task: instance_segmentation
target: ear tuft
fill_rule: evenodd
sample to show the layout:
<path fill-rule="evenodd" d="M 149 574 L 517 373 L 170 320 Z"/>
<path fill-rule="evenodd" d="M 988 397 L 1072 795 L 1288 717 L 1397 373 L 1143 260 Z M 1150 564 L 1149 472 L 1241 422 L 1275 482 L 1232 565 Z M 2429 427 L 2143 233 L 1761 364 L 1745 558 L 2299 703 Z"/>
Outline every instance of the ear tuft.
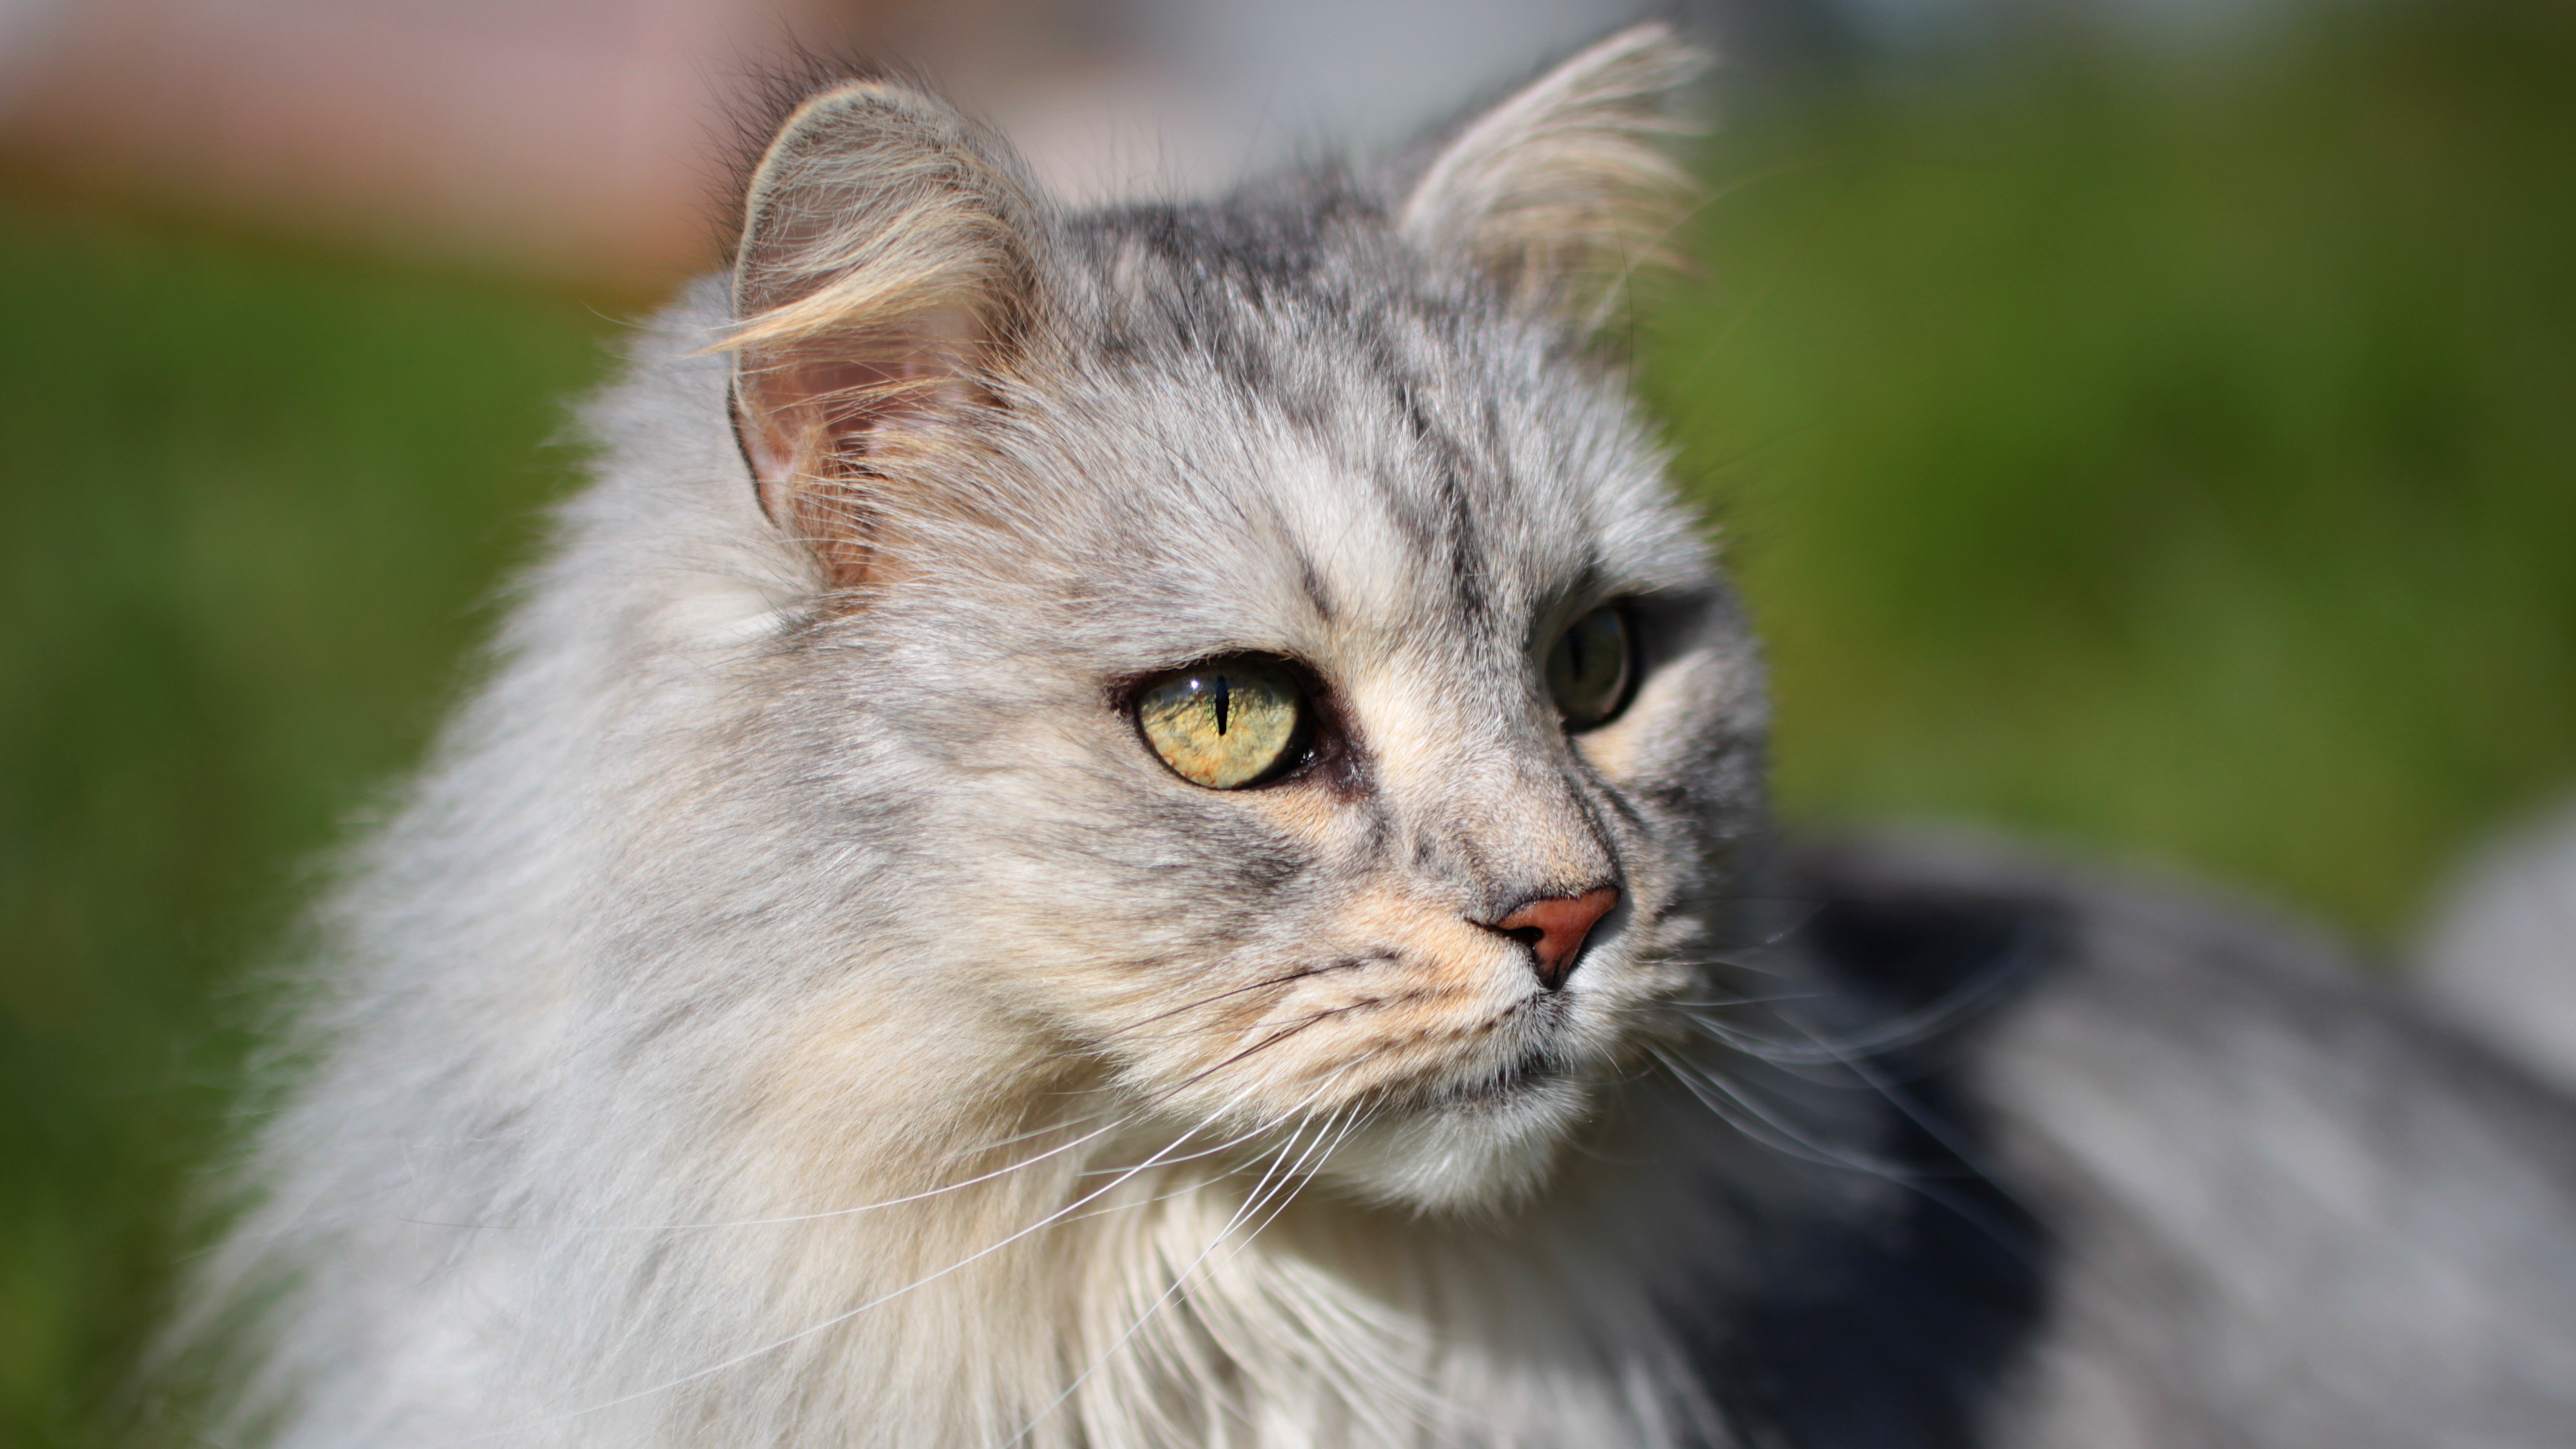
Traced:
<path fill-rule="evenodd" d="M 1711 62 L 1706 52 L 1680 41 L 1669 25 L 1654 21 L 1618 32 L 1583 51 L 1455 133 L 1421 174 L 1399 214 L 1399 229 L 1414 244 L 1435 255 L 1461 259 L 1496 279 L 1519 305 L 1587 330 L 1597 327 L 1637 269 L 1681 266 L 1672 238 L 1697 193 L 1689 175 L 1667 151 L 1673 140 L 1699 128 L 1676 114 L 1680 94 Z"/>
<path fill-rule="evenodd" d="M 810 544 L 832 585 L 849 588 L 868 574 L 888 489 L 907 458 L 949 443 L 993 393 L 990 381 L 1010 360 L 1033 307 L 1032 204 L 1009 153 L 944 104 L 917 91 L 879 81 L 837 85 L 806 100 L 785 122 L 750 179 L 734 279 L 735 323 L 719 346 L 736 354 L 735 423 L 766 514 Z"/>

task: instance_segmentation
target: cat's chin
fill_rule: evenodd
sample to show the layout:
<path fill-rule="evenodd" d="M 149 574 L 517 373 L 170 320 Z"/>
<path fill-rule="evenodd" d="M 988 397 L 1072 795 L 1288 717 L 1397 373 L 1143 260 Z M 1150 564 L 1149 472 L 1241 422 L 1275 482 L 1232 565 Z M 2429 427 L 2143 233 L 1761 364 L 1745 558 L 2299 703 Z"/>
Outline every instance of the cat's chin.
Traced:
<path fill-rule="evenodd" d="M 1572 1129 L 1589 1115 L 1590 1091 L 1571 1079 L 1524 1080 L 1446 1094 L 1374 1121 L 1336 1149 L 1323 1175 L 1372 1202 L 1427 1212 L 1476 1212 L 1502 1209 L 1530 1196 L 1546 1182 Z"/>

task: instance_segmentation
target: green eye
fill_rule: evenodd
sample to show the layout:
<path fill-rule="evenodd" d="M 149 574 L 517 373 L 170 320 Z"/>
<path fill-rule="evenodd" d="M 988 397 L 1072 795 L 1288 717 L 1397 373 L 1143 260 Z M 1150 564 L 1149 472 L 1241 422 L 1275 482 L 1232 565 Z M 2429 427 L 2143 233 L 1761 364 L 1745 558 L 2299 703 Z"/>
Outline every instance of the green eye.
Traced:
<path fill-rule="evenodd" d="M 1149 681 L 1137 697 L 1135 712 L 1140 731 L 1162 760 L 1182 778 L 1209 788 L 1232 789 L 1260 783 L 1294 762 L 1307 714 L 1304 691 L 1286 668 L 1260 659 L 1237 657 L 1172 672 Z"/>
<path fill-rule="evenodd" d="M 1593 610 L 1572 624 L 1551 648 L 1545 664 L 1545 682 L 1568 728 L 1579 731 L 1603 724 L 1616 715 L 1626 703 L 1632 669 L 1631 646 L 1623 615 L 1615 606 Z"/>

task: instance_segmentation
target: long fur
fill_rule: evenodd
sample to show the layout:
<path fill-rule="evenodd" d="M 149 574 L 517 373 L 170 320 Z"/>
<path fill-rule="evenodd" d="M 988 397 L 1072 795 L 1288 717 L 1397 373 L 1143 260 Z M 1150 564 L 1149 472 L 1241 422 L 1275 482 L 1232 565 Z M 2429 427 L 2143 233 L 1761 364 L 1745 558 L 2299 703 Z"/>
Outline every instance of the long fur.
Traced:
<path fill-rule="evenodd" d="M 2372 1424 L 2373 1393 L 2441 1407 L 2385 1336 L 2367 1338 L 2373 1382 L 2197 1440 L 2235 1382 L 2128 1317 L 2143 1286 L 2197 1282 L 2302 1226 L 2191 1213 L 2303 1111 L 2329 1144 L 2368 1139 L 2331 1072 L 2265 1076 L 2306 1028 L 2271 1006 L 2246 1016 L 2246 1102 L 2277 1089 L 2286 1115 L 2168 1142 L 2154 1095 L 2192 1030 L 2136 1033 L 2085 995 L 2134 978 L 2083 960 L 2206 956 L 2191 931 L 2046 936 L 2071 987 L 2033 991 L 2021 946 L 1931 996 L 1885 1004 L 1853 971 L 1949 936 L 1828 931 L 1809 906 L 1916 872 L 1932 891 L 2094 922 L 2108 909 L 2017 867 L 1839 865 L 1774 876 L 1761 813 L 1762 668 L 1622 382 L 1582 335 L 1603 266 L 1673 216 L 1651 103 L 1696 64 L 1652 27 L 1606 41 L 1413 166 L 1297 173 L 1208 204 L 1062 216 L 1019 183 L 1006 151 L 918 93 L 873 84 L 825 94 L 791 120 L 754 186 L 739 274 L 697 287 L 636 343 L 628 375 L 590 409 L 600 481 L 566 507 L 477 693 L 322 912 L 295 1080 L 242 1176 L 256 1200 L 206 1273 L 193 1335 L 229 1350 L 230 1440 L 319 1445 L 1423 1446 L 2039 1443 L 2321 1443 L 2307 1429 Z M 1166 771 L 1139 739 L 1123 693 L 1156 671 L 1248 650 L 1310 666 L 1334 746 L 1279 787 L 1210 792 Z M 2566 1175 L 2525 1163 L 2495 1241 L 2525 1256 L 2513 1294 L 2427 1318 L 2480 1344 L 2482 1414 L 2510 1427 L 2565 1409 Z M 1536 668 L 1571 620 L 1615 600 L 1639 636 L 1637 694 L 1610 725 L 1569 737 Z M 1560 992 L 1486 921 L 1606 879 L 1623 894 Z M 2489 1079 L 2391 1025 L 2384 1054 L 2448 1103 Z M 2538 1149 L 2576 1141 L 2560 1105 L 2522 1103 L 2478 1140 Z M 2216 1319 L 2323 1345 L 2299 1292 L 2234 1313 Z M 2501 1251 L 2432 1233 L 2431 1261 L 2468 1283 Z M 2385 1212 L 2298 1282 L 2329 1284 Z M 2440 1218 L 2440 1193 L 2382 1203 Z"/>

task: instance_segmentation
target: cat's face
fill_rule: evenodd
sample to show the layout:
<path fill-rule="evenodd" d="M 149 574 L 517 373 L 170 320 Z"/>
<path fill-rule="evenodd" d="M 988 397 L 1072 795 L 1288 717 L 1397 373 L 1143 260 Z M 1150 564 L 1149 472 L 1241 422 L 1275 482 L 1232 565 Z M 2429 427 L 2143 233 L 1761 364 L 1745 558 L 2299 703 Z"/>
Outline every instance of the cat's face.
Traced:
<path fill-rule="evenodd" d="M 1026 1036 L 1018 1056 L 1212 1149 L 1305 1128 L 1337 1142 L 1325 1171 L 1376 1196 L 1433 1207 L 1494 1200 L 1535 1179 L 1602 1089 L 1672 1031 L 1672 1001 L 1700 990 L 1731 889 L 1735 842 L 1756 826 L 1761 687 L 1745 631 L 1618 386 L 1555 317 L 1515 308 L 1403 236 L 1382 207 L 1353 191 L 1242 200 L 1230 211 L 1018 222 L 1032 297 L 1010 324 L 1010 365 L 941 380 L 917 336 L 860 364 L 871 380 L 931 374 L 930 387 L 821 407 L 800 391 L 815 349 L 750 377 L 747 449 L 777 517 L 838 534 L 816 553 L 841 598 L 801 639 L 799 693 L 841 705 L 813 742 L 817 771 L 862 758 L 873 790 L 903 779 L 900 884 L 917 915 L 947 924 L 932 969 Z M 939 417 L 918 400 L 954 385 L 954 411 Z"/>

